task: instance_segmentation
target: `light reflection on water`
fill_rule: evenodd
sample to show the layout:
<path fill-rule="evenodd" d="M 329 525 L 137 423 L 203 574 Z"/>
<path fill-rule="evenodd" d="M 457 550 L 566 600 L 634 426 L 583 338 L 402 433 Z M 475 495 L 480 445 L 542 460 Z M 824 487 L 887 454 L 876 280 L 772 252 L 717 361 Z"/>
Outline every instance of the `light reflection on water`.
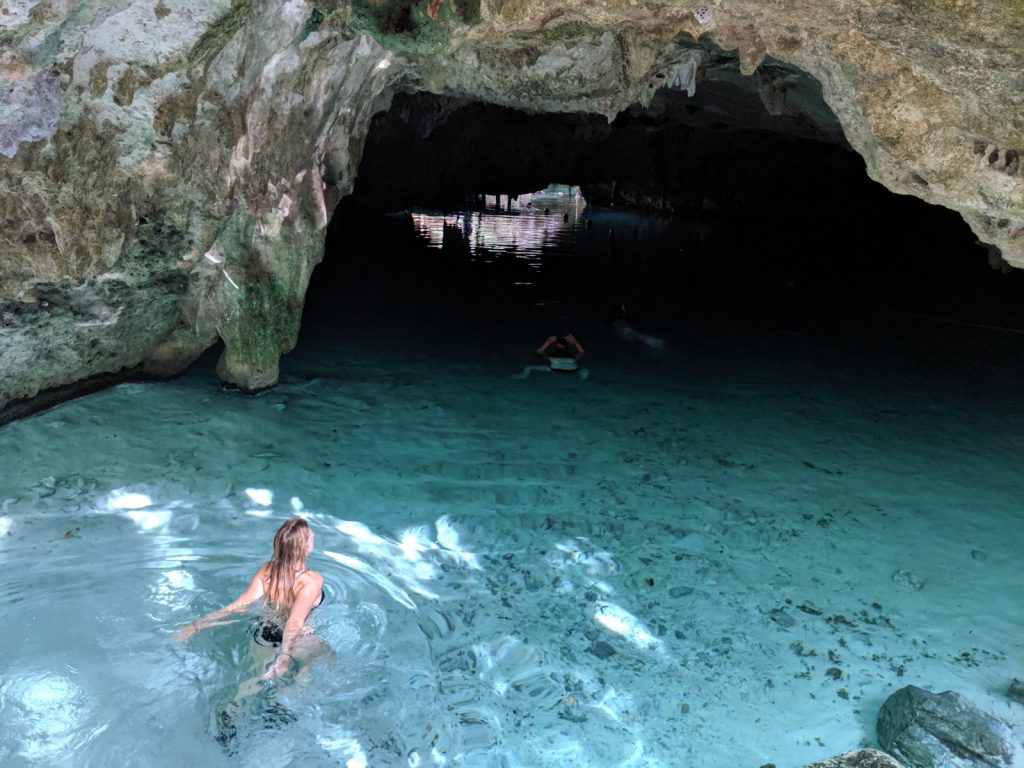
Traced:
<path fill-rule="evenodd" d="M 155 484 L 144 488 L 117 488 L 98 493 L 71 519 L 39 502 L 36 517 L 13 523 L 5 567 L 18 576 L 7 583 L 0 607 L 8 615 L 21 595 L 41 585 L 47 593 L 46 610 L 33 613 L 18 638 L 19 665 L 6 668 L 0 692 L 0 763 L 6 766 L 37 765 L 112 766 L 142 762 L 156 766 L 187 757 L 205 765 L 265 765 L 269 748 L 279 755 L 284 747 L 307 765 L 514 766 L 517 751 L 582 760 L 589 751 L 565 732 L 564 722 L 580 718 L 588 687 L 601 694 L 592 711 L 606 714 L 614 743 L 631 744 L 636 738 L 618 722 L 616 695 L 597 682 L 560 668 L 549 650 L 511 633 L 483 640 L 468 630 L 493 597 L 490 590 L 507 581 L 507 561 L 473 551 L 463 525 L 448 516 L 379 533 L 368 524 L 307 510 L 297 497 L 275 509 L 272 489 L 249 489 L 220 501 L 221 514 L 198 525 L 193 506 L 167 497 Z M 276 527 L 297 509 L 331 548 L 313 554 L 312 565 L 324 573 L 327 598 L 312 620 L 334 654 L 314 661 L 312 675 L 294 683 L 257 691 L 232 712 L 233 738 L 219 745 L 223 717 L 238 686 L 261 670 L 261 650 L 252 645 L 245 615 L 207 630 L 183 645 L 169 638 L 173 627 L 234 598 L 261 559 L 255 525 L 268 543 Z M 605 575 L 618 569 L 610 554 L 576 549 L 558 567 Z M 529 724 L 530 737 L 517 746 L 504 743 L 512 723 Z M 40 559 L 33 538 L 64 546 L 61 558 Z M 266 519 L 253 520 L 246 509 L 256 500 L 265 505 Z M 575 587 L 567 582 L 570 593 L 593 582 L 586 576 Z"/>
<path fill-rule="evenodd" d="M 901 683 L 875 649 L 911 653 L 916 601 L 933 598 L 894 592 L 885 566 L 841 575 L 838 565 L 897 561 L 885 543 L 918 539 L 917 510 L 903 499 L 926 498 L 932 463 L 914 462 L 914 449 L 944 443 L 971 447 L 943 469 L 993 479 L 956 485 L 949 504 L 1009 510 L 996 488 L 1016 486 L 1017 476 L 1000 469 L 1013 448 L 916 417 L 909 403 L 895 416 L 885 393 L 872 400 L 853 390 L 891 385 L 817 372 L 811 366 L 763 369 L 748 361 L 720 376 L 693 345 L 672 380 L 656 369 L 674 358 L 623 357 L 628 367 L 614 369 L 616 340 L 593 329 L 593 353 L 609 368 L 592 380 L 511 382 L 514 365 L 504 351 L 493 368 L 444 366 L 435 347 L 399 348 L 378 336 L 363 350 L 343 336 L 344 354 L 295 366 L 273 393 L 248 399 L 218 390 L 212 372 L 159 385 L 124 384 L 0 430 L 0 613 L 8 629 L 0 650 L 0 766 L 209 766 L 645 766 L 798 765 L 851 747 L 865 730 L 852 714 Z M 305 515 L 318 535 L 311 566 L 324 573 L 326 601 L 315 613 L 316 632 L 332 650 L 303 681 L 258 693 L 239 711 L 230 750 L 217 743 L 218 716 L 241 683 L 261 670 L 246 616 L 180 644 L 170 638 L 172 627 L 232 600 L 268 555 L 273 530 L 294 513 Z M 557 249 L 590 241 L 619 291 L 640 270 L 675 262 L 688 241 L 662 220 L 589 211 L 573 198 L 580 214 L 564 223 L 558 209 L 456 217 L 470 258 L 540 264 Z M 787 598 L 825 597 L 830 615 L 860 616 L 878 595 L 899 626 L 863 625 L 848 646 L 852 700 L 836 700 L 832 678 L 800 674 L 804 658 L 788 650 L 794 633 L 823 656 L 834 643 L 834 626 L 796 612 L 793 631 L 768 618 Z M 928 391 L 895 380 L 930 412 L 952 412 L 998 441 L 1007 411 L 927 400 Z M 994 572 L 1020 547 L 1008 523 L 991 535 L 978 519 L 969 523 Z M 919 556 L 963 571 L 976 563 L 963 547 L 957 528 Z M 914 656 L 916 678 L 970 684 L 978 677 L 935 656 Z M 856 517 L 822 527 L 820 493 L 837 495 Z M 1013 647 L 1015 634 L 974 615 L 990 647 Z M 445 218 L 415 214 L 418 230 L 440 248 Z M 906 469 L 897 480 L 872 463 L 895 449 Z M 876 492 L 886 507 L 885 526 L 871 539 Z M 813 483 L 806 470 L 834 464 L 850 468 Z M 1009 671 L 1011 655 L 990 662 L 992 680 Z M 793 722 L 807 733 L 806 744 L 791 744 Z M 827 727 L 838 733 L 826 746 L 812 740 Z M 798 357 L 819 349 L 801 339 Z M 110 438 L 110 453 L 91 449 Z M 988 614 L 1014 616 L 1009 605 Z"/>
<path fill-rule="evenodd" d="M 502 196 L 500 206 L 496 197 L 485 195 L 483 211 L 465 211 L 449 214 L 412 212 L 413 227 L 426 241 L 429 247 L 456 253 L 463 252 L 470 261 L 491 262 L 505 255 L 524 260 L 531 269 L 540 269 L 544 257 L 573 248 L 578 229 L 585 226 L 587 206 L 577 187 L 556 186 L 537 193 L 520 195 L 515 201 Z"/>

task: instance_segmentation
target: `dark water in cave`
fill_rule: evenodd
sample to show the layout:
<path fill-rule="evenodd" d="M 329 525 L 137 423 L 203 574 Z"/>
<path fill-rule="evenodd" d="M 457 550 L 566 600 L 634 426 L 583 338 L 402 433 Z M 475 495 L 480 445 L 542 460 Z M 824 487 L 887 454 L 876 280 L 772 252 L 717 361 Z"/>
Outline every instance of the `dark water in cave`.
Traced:
<path fill-rule="evenodd" d="M 420 212 L 336 223 L 311 289 L 298 348 L 283 359 L 280 386 L 253 398 L 219 388 L 210 355 L 186 376 L 161 384 L 122 384 L 0 429 L 0 610 L 10 631 L 0 650 L 0 764 L 27 765 L 438 766 L 795 766 L 874 742 L 874 718 L 884 698 L 904 684 L 961 692 L 1020 730 L 1021 714 L 1003 695 L 1024 651 L 1019 556 L 1024 546 L 1021 280 L 992 273 L 962 227 L 915 207 L 884 237 L 862 216 L 845 231 L 763 211 L 746 220 L 675 219 L 588 207 L 570 194 L 525 200 L 512 212 Z M 225 745 L 218 714 L 267 660 L 242 620 L 178 643 L 172 628 L 233 599 L 267 555 L 275 527 L 294 514 L 306 516 L 318 537 L 310 565 L 325 574 L 327 601 L 316 613 L 316 631 L 333 650 L 308 672 L 245 698 Z M 547 334 L 569 331 L 583 342 L 587 377 L 542 372 L 516 379 Z M 625 304 L 628 332 L 608 318 Z"/>
<path fill-rule="evenodd" d="M 368 226 L 345 220 L 334 223 L 326 257 L 312 283 L 306 316 L 307 334 L 334 333 L 336 319 L 352 320 L 349 310 L 366 300 L 389 318 L 380 322 L 409 325 L 408 333 L 433 333 L 483 355 L 508 338 L 531 350 L 546 334 L 572 331 L 601 343 L 615 332 L 609 318 L 623 305 L 629 325 L 670 342 L 677 355 L 705 352 L 741 367 L 746 359 L 736 346 L 760 357 L 784 359 L 800 352 L 845 358 L 845 364 L 934 375 L 951 383 L 984 385 L 993 378 L 1009 383 L 1019 378 L 1024 322 L 1024 273 L 1002 274 L 991 269 L 968 229 L 956 216 L 918 201 L 882 193 L 880 202 L 851 204 L 850 224 L 842 212 L 810 222 L 781 223 L 762 211 L 740 220 L 702 216 L 674 217 L 588 207 L 572 187 L 554 186 L 555 196 L 514 202 L 511 214 L 491 196 L 487 208 L 445 214 L 438 211 L 393 214 Z M 606 363 L 613 364 L 628 346 L 612 344 Z M 338 309 L 337 298 L 353 306 Z M 882 217 L 881 206 L 894 209 Z M 871 228 L 875 215 L 881 230 Z"/>

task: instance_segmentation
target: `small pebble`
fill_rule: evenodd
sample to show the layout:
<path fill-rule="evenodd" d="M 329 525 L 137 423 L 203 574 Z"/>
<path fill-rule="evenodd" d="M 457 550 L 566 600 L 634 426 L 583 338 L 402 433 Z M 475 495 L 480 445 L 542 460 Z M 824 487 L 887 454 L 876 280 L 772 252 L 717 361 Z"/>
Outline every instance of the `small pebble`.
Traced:
<path fill-rule="evenodd" d="M 770 614 L 771 620 L 782 627 L 791 627 L 795 625 L 795 620 L 783 610 L 778 608 L 772 610 Z"/>
<path fill-rule="evenodd" d="M 586 648 L 588 652 L 600 659 L 606 659 L 616 654 L 617 652 L 614 647 L 604 640 L 593 643 L 590 647 Z"/>
<path fill-rule="evenodd" d="M 902 569 L 895 572 L 892 577 L 893 582 L 898 586 L 909 591 L 920 591 L 924 585 L 920 578 L 910 571 L 905 569 Z"/>

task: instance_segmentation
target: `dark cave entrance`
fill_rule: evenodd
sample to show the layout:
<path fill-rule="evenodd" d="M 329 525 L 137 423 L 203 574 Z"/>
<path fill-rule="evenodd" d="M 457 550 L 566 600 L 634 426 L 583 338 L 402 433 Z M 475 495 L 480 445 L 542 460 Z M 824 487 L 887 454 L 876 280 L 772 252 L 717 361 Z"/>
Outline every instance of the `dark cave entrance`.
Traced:
<path fill-rule="evenodd" d="M 339 204 L 328 231 L 324 261 L 313 275 L 305 316 L 332 322 L 341 295 L 410 314 L 406 323 L 449 317 L 437 331 L 448 334 L 472 317 L 520 317 L 512 325 L 535 320 L 538 332 L 546 322 L 598 325 L 615 305 L 628 301 L 660 324 L 708 330 L 726 324 L 754 329 L 767 323 L 828 333 L 837 323 L 856 335 L 864 325 L 884 334 L 894 316 L 917 317 L 939 335 L 960 327 L 1024 328 L 1024 274 L 1002 274 L 988 265 L 988 253 L 957 213 L 891 192 L 867 177 L 863 160 L 848 145 L 813 79 L 780 63 L 747 78 L 725 65 L 690 95 L 664 87 L 645 106 L 635 105 L 611 122 L 593 114 L 531 114 L 499 106 L 422 93 L 396 95 L 389 111 L 375 116 L 353 193 Z M 576 240 L 587 245 L 573 256 L 553 257 L 532 273 L 514 259 L 472 260 L 456 248 L 431 249 L 409 224 L 409 211 L 426 210 L 455 219 L 483 194 L 513 196 L 540 190 L 553 183 L 579 186 L 588 208 Z M 525 280 L 546 281 L 546 289 L 528 298 L 515 286 Z M 664 224 L 653 239 L 643 217 Z M 535 311 L 550 299 L 561 308 L 558 313 Z"/>

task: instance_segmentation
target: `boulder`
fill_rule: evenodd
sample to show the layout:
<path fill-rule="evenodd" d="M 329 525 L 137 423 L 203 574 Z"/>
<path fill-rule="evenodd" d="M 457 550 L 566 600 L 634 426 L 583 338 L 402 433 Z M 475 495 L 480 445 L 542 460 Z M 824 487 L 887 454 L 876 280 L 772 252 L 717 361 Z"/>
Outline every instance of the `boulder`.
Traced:
<path fill-rule="evenodd" d="M 871 749 L 860 749 L 807 765 L 803 768 L 903 768 L 896 760 L 882 752 Z"/>
<path fill-rule="evenodd" d="M 965 697 L 952 691 L 935 694 L 915 686 L 907 686 L 890 695 L 880 710 L 877 722 L 878 741 L 884 750 L 911 768 L 1010 768 L 1024 765 L 1024 754 L 1008 724 L 983 712 Z"/>

